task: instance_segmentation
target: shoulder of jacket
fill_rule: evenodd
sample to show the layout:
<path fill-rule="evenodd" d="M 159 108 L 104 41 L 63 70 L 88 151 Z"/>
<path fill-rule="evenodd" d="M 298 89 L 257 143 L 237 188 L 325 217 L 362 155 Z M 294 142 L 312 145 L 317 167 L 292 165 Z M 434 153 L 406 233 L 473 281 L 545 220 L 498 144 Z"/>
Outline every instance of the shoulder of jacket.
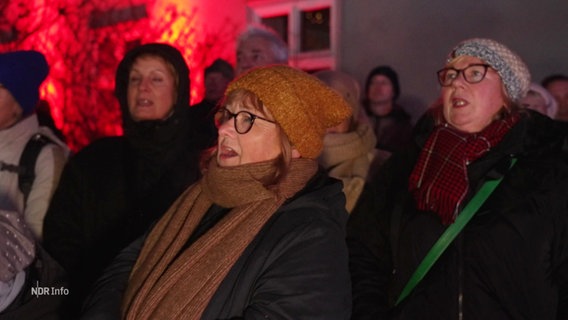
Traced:
<path fill-rule="evenodd" d="M 311 190 L 307 190 L 291 199 L 278 210 L 282 212 L 285 219 L 289 219 L 307 221 L 319 220 L 320 221 L 333 221 L 334 224 L 345 225 L 348 215 L 345 209 L 345 197 L 342 191 L 342 185 L 340 181 L 335 179 L 330 178 L 323 186 L 318 186 Z"/>

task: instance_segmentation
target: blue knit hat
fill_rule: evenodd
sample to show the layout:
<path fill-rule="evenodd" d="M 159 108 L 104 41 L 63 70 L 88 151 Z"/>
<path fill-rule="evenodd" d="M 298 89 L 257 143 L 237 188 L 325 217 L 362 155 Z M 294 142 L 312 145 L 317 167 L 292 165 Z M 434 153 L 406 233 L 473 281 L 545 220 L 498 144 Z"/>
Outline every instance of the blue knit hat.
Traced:
<path fill-rule="evenodd" d="M 9 91 L 22 108 L 24 116 L 31 114 L 34 110 L 39 100 L 39 87 L 48 75 L 49 67 L 43 54 L 39 52 L 30 50 L 31 51 L 17 51 L 0 54 L 0 84 Z"/>

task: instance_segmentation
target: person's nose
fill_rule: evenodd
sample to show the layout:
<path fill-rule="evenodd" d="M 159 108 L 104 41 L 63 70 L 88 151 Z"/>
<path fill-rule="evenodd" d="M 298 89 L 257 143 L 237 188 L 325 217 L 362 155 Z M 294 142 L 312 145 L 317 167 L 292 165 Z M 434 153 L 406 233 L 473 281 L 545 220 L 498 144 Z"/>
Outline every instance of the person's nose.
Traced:
<path fill-rule="evenodd" d="M 450 86 L 454 86 L 457 87 L 462 86 L 466 83 L 465 76 L 463 72 L 464 71 L 459 71 L 459 72 L 455 78 L 453 80 L 450 85 Z"/>
<path fill-rule="evenodd" d="M 233 136 L 237 133 L 236 132 L 234 125 L 234 118 L 232 118 L 220 124 L 219 123 L 217 129 L 218 131 L 218 135 L 221 136 Z"/>
<path fill-rule="evenodd" d="M 150 79 L 145 77 L 141 79 L 139 84 L 138 86 L 139 90 L 144 91 L 144 90 L 148 90 L 150 87 Z"/>

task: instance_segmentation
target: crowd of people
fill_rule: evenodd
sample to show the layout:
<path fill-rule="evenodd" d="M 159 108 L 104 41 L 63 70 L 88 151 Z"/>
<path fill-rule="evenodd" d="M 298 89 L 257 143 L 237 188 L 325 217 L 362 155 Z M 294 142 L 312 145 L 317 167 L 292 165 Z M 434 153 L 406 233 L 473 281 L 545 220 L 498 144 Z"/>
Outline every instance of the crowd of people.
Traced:
<path fill-rule="evenodd" d="M 0 319 L 363 319 L 568 319 L 568 77 L 557 73 L 536 83 L 523 59 L 504 44 L 488 38 L 469 38 L 451 47 L 436 74 L 440 88 L 439 97 L 415 123 L 399 101 L 402 86 L 394 66 L 380 64 L 370 70 L 362 86 L 351 74 L 337 70 L 323 70 L 311 74 L 288 65 L 288 46 L 271 28 L 252 24 L 237 37 L 236 65 L 214 57 L 204 73 L 205 96 L 201 102 L 190 106 L 189 67 L 175 44 L 146 43 L 127 51 L 116 69 L 115 94 L 122 116 L 123 136 L 100 138 L 72 155 L 60 136 L 37 119 L 40 105 L 39 88 L 49 73 L 49 65 L 40 51 L 24 50 L 0 54 Z"/>

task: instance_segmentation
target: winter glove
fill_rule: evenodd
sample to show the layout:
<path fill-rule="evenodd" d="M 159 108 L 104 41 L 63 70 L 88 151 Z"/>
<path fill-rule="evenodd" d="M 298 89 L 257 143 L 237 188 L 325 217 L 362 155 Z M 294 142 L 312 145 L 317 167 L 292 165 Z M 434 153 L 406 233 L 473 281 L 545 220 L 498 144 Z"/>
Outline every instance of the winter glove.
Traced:
<path fill-rule="evenodd" d="M 31 264 L 35 256 L 35 239 L 31 231 L 18 213 L 13 211 L 0 210 L 0 281 L 7 282 L 11 280 L 20 272 L 24 270 L 27 266 Z"/>

